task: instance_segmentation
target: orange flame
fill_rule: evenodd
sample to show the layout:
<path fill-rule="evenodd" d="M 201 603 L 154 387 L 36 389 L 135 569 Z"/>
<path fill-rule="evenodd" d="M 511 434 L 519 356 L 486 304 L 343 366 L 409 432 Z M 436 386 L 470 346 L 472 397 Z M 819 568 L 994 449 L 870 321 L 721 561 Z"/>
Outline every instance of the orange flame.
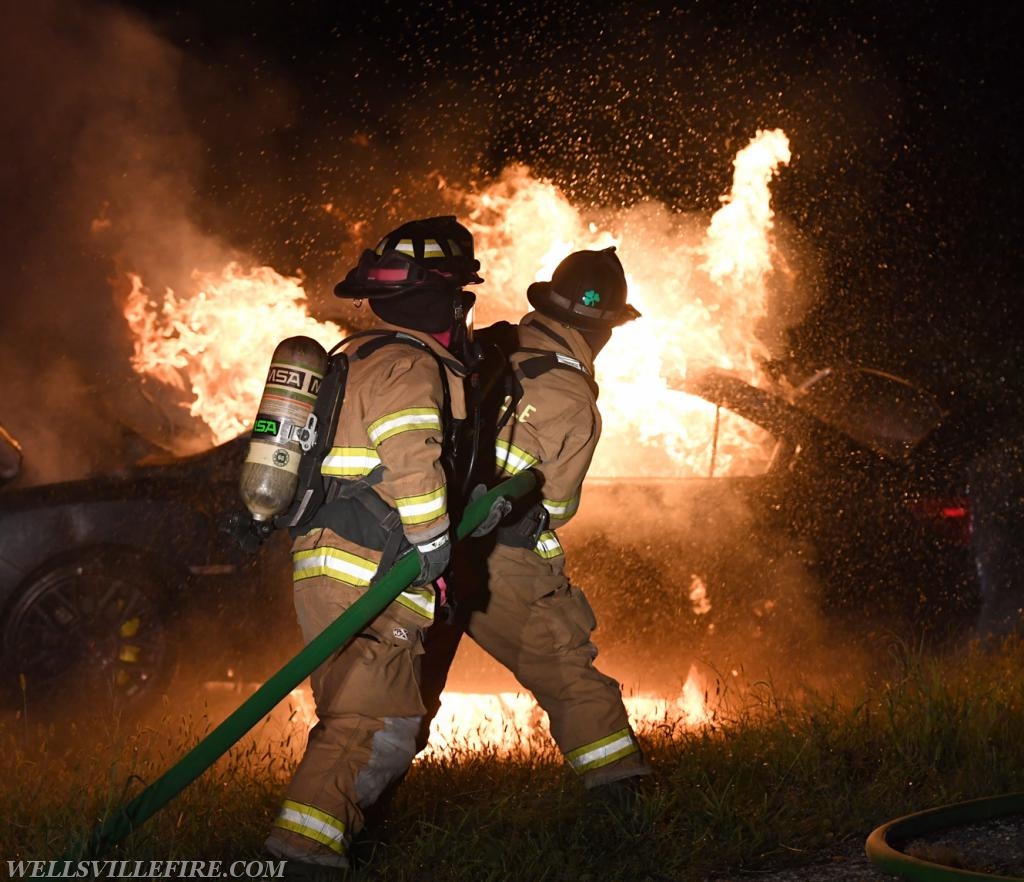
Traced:
<path fill-rule="evenodd" d="M 674 215 L 653 202 L 587 220 L 551 182 L 535 180 L 524 166 L 509 167 L 495 184 L 478 194 L 464 194 L 469 222 L 488 284 L 476 308 L 483 324 L 501 318 L 515 321 L 524 310 L 523 293 L 532 281 L 549 278 L 558 262 L 571 251 L 615 246 L 626 270 L 631 300 L 643 317 L 618 329 L 596 363 L 605 431 L 590 473 L 596 477 L 704 474 L 709 466 L 715 410 L 704 401 L 677 390 L 692 367 L 720 366 L 756 383 L 768 351 L 757 335 L 758 325 L 767 313 L 767 285 L 773 268 L 772 219 L 769 185 L 780 165 L 790 160 L 788 140 L 782 130 L 762 131 L 736 156 L 733 187 L 705 230 L 695 217 Z M 715 468 L 759 467 L 764 436 L 735 419 L 721 425 Z"/>
<path fill-rule="evenodd" d="M 133 369 L 177 389 L 191 392 L 190 413 L 208 426 L 218 444 L 248 431 L 260 399 L 271 354 L 280 340 L 293 335 L 308 335 L 329 349 L 345 332 L 336 324 L 319 322 L 308 315 L 301 279 L 285 277 L 268 267 L 258 267 L 247 271 L 233 261 L 218 273 L 194 271 L 195 292 L 183 297 L 168 288 L 159 300 L 146 290 L 139 275 L 129 274 L 132 285 L 123 312 L 134 335 Z"/>
<path fill-rule="evenodd" d="M 551 182 L 535 179 L 524 166 L 509 167 L 498 180 L 480 192 L 453 194 L 463 204 L 487 281 L 479 290 L 477 313 L 482 323 L 501 318 L 515 320 L 528 309 L 523 292 L 532 281 L 549 277 L 557 264 L 570 251 L 615 245 L 626 269 L 631 299 L 644 317 L 617 330 L 597 362 L 605 431 L 590 473 L 594 476 L 705 474 L 709 468 L 715 414 L 712 406 L 678 389 L 693 368 L 715 365 L 757 383 L 767 350 L 756 332 L 767 311 L 767 286 L 773 267 L 772 217 L 769 186 L 780 165 L 790 161 L 788 140 L 782 130 L 760 131 L 735 158 L 733 186 L 705 227 L 697 217 L 674 214 L 654 202 L 585 217 Z M 329 346 L 342 336 L 342 328 L 309 317 L 301 279 L 284 277 L 267 266 L 246 270 L 233 262 L 218 272 L 194 271 L 195 291 L 184 296 L 168 290 L 161 299 L 152 297 L 135 274 L 124 313 L 135 336 L 134 369 L 193 396 L 188 409 L 209 428 L 218 444 L 246 431 L 258 403 L 265 364 L 279 339 L 304 333 Z M 763 462 L 762 437 L 751 425 L 727 419 L 720 423 L 715 468 L 734 471 Z"/>
<path fill-rule="evenodd" d="M 431 723 L 429 743 L 419 758 L 435 757 L 440 758 L 454 750 L 462 749 L 474 751 L 489 748 L 501 753 L 523 752 L 543 749 L 550 744 L 547 715 L 530 695 L 520 692 L 476 693 L 447 691 L 441 694 L 441 707 Z M 711 725 L 716 709 L 709 704 L 705 683 L 695 667 L 691 667 L 685 682 L 674 699 L 644 694 L 625 696 L 623 700 L 633 729 L 642 733 L 646 727 L 696 729 Z M 292 691 L 267 720 L 271 725 L 264 734 L 284 738 L 293 727 L 307 732 L 317 721 L 313 699 L 307 685 Z M 206 684 L 208 690 L 221 684 Z M 301 739 L 294 746 L 301 748 Z"/>

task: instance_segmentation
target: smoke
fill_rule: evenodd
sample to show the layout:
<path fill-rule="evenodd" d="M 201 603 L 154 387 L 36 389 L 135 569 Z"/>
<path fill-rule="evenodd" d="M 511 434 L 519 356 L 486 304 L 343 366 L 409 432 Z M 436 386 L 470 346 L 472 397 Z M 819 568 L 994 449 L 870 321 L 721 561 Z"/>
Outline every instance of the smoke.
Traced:
<path fill-rule="evenodd" d="M 6 126 L 2 179 L 9 216 L 18 220 L 1 256 L 6 281 L 0 363 L 6 378 L 3 421 L 25 446 L 26 483 L 77 477 L 170 443 L 184 427 L 182 409 L 132 378 L 129 364 L 130 344 L 116 295 L 127 291 L 126 270 L 142 265 L 156 285 L 181 285 L 194 265 L 223 258 L 231 250 L 216 238 L 198 229 L 191 215 L 202 146 L 188 129 L 175 96 L 181 57 L 132 15 L 98 3 L 42 2 L 12 9 L 0 43 L 0 67 Z"/>
<path fill-rule="evenodd" d="M 742 695 L 757 681 L 769 681 L 786 690 L 833 689 L 839 694 L 871 668 L 859 644 L 825 613 L 825 592 L 800 542 L 766 521 L 763 510 L 750 504 L 742 480 L 694 479 L 591 482 L 585 490 L 579 514 L 561 532 L 570 579 L 585 591 L 599 623 L 594 638 L 600 652 L 598 667 L 620 680 L 627 693 L 677 695 L 694 664 L 708 687 Z"/>

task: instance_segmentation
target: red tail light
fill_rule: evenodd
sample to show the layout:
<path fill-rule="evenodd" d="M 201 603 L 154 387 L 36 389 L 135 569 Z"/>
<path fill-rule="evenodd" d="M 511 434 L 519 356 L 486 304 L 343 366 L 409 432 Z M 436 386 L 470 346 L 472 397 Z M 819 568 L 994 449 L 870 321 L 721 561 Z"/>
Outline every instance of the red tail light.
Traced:
<path fill-rule="evenodd" d="M 969 501 L 964 498 L 918 498 L 907 501 L 909 508 L 918 518 L 932 528 L 940 538 L 953 543 L 966 546 L 970 543 L 972 532 L 972 521 Z"/>

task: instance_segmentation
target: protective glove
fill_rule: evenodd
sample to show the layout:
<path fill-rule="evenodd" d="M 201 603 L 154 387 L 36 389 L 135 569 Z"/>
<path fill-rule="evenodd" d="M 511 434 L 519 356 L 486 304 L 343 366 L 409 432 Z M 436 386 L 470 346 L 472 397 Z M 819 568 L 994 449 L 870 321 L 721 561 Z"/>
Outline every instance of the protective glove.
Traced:
<path fill-rule="evenodd" d="M 413 584 L 418 585 L 430 584 L 440 577 L 449 566 L 451 557 L 451 544 L 447 532 L 431 540 L 414 546 L 420 562 L 420 571 Z"/>
<path fill-rule="evenodd" d="M 471 532 L 470 537 L 479 538 L 486 535 L 494 530 L 500 522 L 512 509 L 512 503 L 507 497 L 499 496 L 491 505 L 488 513 L 478 527 Z M 477 484 L 470 493 L 469 502 L 471 503 L 485 495 L 487 489 L 484 484 Z"/>
<path fill-rule="evenodd" d="M 232 537 L 243 551 L 251 554 L 256 552 L 262 544 L 274 531 L 273 524 L 268 522 L 257 522 L 247 512 L 233 511 L 222 515 L 218 524 L 219 531 Z"/>

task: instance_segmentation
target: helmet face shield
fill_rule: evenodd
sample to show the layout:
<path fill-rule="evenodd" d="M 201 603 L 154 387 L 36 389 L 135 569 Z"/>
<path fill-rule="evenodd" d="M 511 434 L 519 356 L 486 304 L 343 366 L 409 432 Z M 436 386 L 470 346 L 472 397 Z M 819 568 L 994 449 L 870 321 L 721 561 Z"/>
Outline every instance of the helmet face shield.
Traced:
<path fill-rule="evenodd" d="M 380 254 L 372 250 L 365 250 L 359 262 L 334 289 L 336 296 L 354 299 L 366 299 L 392 297 L 415 290 L 428 288 L 449 289 L 458 287 L 450 277 L 440 271 L 427 269 L 407 254 L 394 250 L 386 251 Z"/>
<path fill-rule="evenodd" d="M 335 296 L 354 299 L 364 299 L 396 296 L 426 287 L 456 289 L 484 281 L 478 274 L 479 262 L 474 256 L 472 234 L 452 216 L 438 216 L 409 222 L 386 234 L 374 248 L 364 251 L 358 263 L 334 289 Z"/>

